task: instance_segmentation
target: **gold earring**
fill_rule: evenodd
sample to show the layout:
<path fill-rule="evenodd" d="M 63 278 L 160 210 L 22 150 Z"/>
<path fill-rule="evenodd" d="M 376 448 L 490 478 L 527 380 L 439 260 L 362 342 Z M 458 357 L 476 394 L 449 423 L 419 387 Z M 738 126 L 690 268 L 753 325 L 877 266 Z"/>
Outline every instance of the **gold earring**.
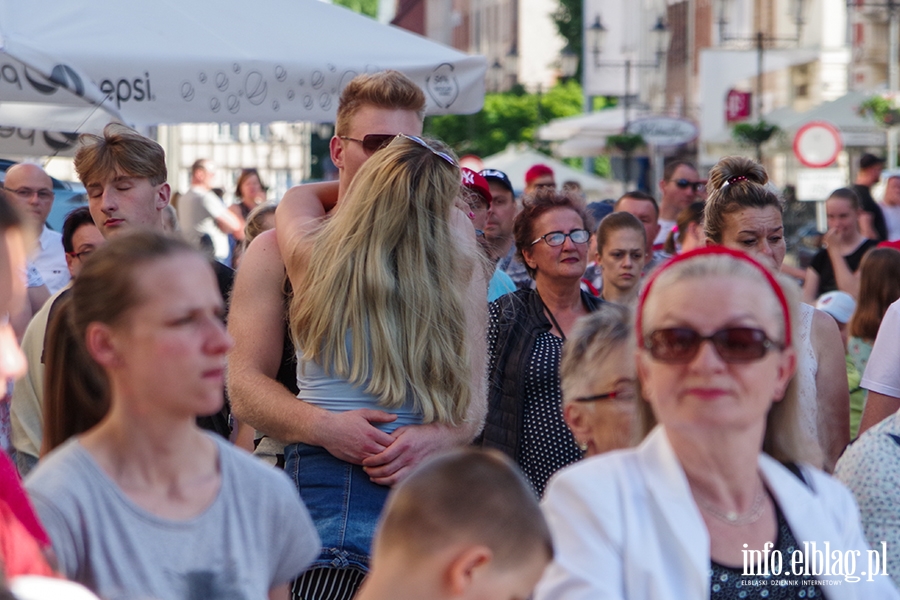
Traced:
<path fill-rule="evenodd" d="M 588 443 L 583 441 L 578 441 L 577 443 L 579 448 L 582 452 L 586 452 L 588 449 Z"/>

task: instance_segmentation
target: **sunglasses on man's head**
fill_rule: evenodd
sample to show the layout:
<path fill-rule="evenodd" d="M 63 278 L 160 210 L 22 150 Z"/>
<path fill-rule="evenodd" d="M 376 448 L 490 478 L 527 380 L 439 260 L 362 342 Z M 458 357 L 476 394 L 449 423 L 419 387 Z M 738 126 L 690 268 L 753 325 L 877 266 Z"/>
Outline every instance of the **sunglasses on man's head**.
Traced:
<path fill-rule="evenodd" d="M 429 150 L 437 156 L 445 160 L 453 166 L 458 166 L 456 160 L 449 154 L 434 148 L 427 142 L 423 139 L 417 136 L 400 133 L 401 134 L 368 134 L 364 136 L 362 140 L 346 136 L 337 136 L 341 139 L 356 142 L 360 144 L 368 157 L 387 146 L 398 137 L 410 140 Z"/>
<path fill-rule="evenodd" d="M 721 359 L 725 362 L 731 364 L 747 363 L 762 359 L 771 348 L 784 349 L 783 345 L 769 339 L 763 330 L 749 327 L 732 327 L 722 329 L 708 336 L 704 336 L 691 328 L 670 328 L 653 331 L 644 339 L 644 346 L 655 360 L 671 364 L 687 364 L 695 358 L 703 342 L 710 341 Z"/>
<path fill-rule="evenodd" d="M 695 192 L 703 191 L 706 187 L 707 181 L 704 180 L 700 181 L 691 181 L 683 178 L 676 180 L 669 180 L 676 184 L 677 187 L 681 189 L 686 189 L 691 186 Z"/>

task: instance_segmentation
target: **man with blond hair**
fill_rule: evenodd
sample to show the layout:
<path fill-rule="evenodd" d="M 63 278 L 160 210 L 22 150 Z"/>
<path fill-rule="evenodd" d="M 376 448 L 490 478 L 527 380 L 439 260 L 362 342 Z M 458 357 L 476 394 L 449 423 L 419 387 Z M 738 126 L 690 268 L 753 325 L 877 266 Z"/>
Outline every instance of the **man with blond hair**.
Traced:
<path fill-rule="evenodd" d="M 356 465 L 365 464 L 373 482 L 390 486 L 401 480 L 416 465 L 435 452 L 470 442 L 477 432 L 466 426 L 458 428 L 430 425 L 412 428 L 401 443 L 372 424 L 394 418 L 381 410 L 362 409 L 333 413 L 303 401 L 287 388 L 296 386 L 295 370 L 284 368 L 284 360 L 291 360 L 290 352 L 284 353 L 286 300 L 283 290 L 285 271 L 274 230 L 258 235 L 243 255 L 232 301 L 232 317 L 229 329 L 235 340 L 228 372 L 228 389 L 237 418 L 283 444 L 302 443 L 322 447 L 335 457 Z M 339 170 L 339 181 L 299 186 L 288 191 L 278 210 L 290 209 L 294 198 L 318 198 L 324 211 L 334 209 L 365 161 L 399 134 L 422 135 L 425 95 L 409 78 L 393 70 L 374 74 L 357 76 L 344 88 L 339 103 L 335 131 L 330 143 L 330 157 Z M 360 569 L 350 568 L 314 568 L 302 576 L 294 586 L 293 597 L 308 600 L 339 600 L 351 598 L 365 574 Z"/>
<path fill-rule="evenodd" d="M 168 183 L 164 150 L 158 143 L 123 125 L 114 123 L 106 126 L 101 136 L 85 134 L 81 136 L 82 145 L 77 151 L 74 162 L 75 169 L 87 192 L 91 215 L 104 238 L 109 238 L 130 230 L 147 228 L 157 230 L 162 230 L 162 212 L 169 203 L 172 192 Z"/>
<path fill-rule="evenodd" d="M 122 124 L 111 123 L 105 127 L 102 135 L 83 134 L 74 161 L 75 170 L 87 191 L 90 213 L 101 234 L 107 239 L 142 229 L 165 231 L 163 215 L 171 199 L 171 189 L 167 181 L 167 171 L 164 149 L 155 141 Z M 216 414 L 198 418 L 198 425 L 228 438 L 231 432 L 228 403 Z M 228 301 L 234 277 L 234 270 L 214 260 L 210 264 L 215 273 L 222 298 Z"/>

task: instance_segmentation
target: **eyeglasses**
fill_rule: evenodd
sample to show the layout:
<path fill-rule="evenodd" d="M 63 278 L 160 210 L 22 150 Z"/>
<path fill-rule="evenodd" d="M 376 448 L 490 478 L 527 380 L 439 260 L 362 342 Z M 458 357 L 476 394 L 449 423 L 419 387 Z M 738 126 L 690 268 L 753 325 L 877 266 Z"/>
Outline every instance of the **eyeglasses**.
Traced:
<path fill-rule="evenodd" d="M 54 197 L 54 193 L 50 190 L 46 189 L 34 190 L 27 188 L 12 189 L 4 186 L 3 189 L 15 195 L 23 201 L 29 201 L 33 196 L 37 195 L 38 199 L 42 201 L 51 201 Z"/>
<path fill-rule="evenodd" d="M 84 260 L 98 249 L 93 247 L 84 250 L 81 252 L 76 252 L 68 253 L 72 256 L 82 261 Z"/>
<path fill-rule="evenodd" d="M 683 178 L 676 180 L 668 180 L 674 183 L 677 187 L 681 189 L 685 189 L 692 186 L 694 192 L 704 191 L 706 187 L 707 182 L 706 180 L 698 181 L 691 181 Z"/>
<path fill-rule="evenodd" d="M 337 136 L 341 139 L 360 143 L 367 156 L 371 155 L 387 146 L 398 137 L 411 140 L 416 143 L 426 148 L 449 163 L 454 167 L 458 166 L 457 162 L 450 154 L 436 149 L 423 139 L 417 136 L 400 133 L 401 134 L 368 134 L 364 136 L 362 140 L 346 136 Z"/>
<path fill-rule="evenodd" d="M 636 396 L 635 390 L 632 388 L 627 388 L 629 389 L 615 390 L 610 392 L 584 397 L 577 397 L 573 401 L 581 403 L 613 399 L 624 400 L 633 400 Z"/>
<path fill-rule="evenodd" d="M 644 339 L 644 346 L 655 360 L 671 364 L 687 364 L 695 358 L 703 341 L 710 341 L 721 359 L 728 364 L 748 363 L 762 359 L 772 348 L 783 349 L 784 345 L 770 340 L 762 329 L 748 327 L 733 327 L 720 330 L 706 337 L 691 328 L 676 328 L 660 329 L 652 332 Z"/>
<path fill-rule="evenodd" d="M 590 237 L 590 231 L 583 229 L 577 229 L 567 233 L 557 231 L 551 232 L 539 237 L 530 244 L 533 246 L 543 239 L 548 246 L 555 247 L 562 245 L 567 237 L 571 239 L 573 243 L 580 244 L 586 243 Z"/>

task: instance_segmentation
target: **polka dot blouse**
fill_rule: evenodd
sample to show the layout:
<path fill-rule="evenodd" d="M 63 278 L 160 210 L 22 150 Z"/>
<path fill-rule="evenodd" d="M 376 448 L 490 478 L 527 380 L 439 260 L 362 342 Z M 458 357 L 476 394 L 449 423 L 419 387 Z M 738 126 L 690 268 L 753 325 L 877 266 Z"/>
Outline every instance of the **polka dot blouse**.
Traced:
<path fill-rule="evenodd" d="M 520 440 L 519 465 L 538 494 L 542 495 L 547 482 L 556 471 L 582 458 L 582 454 L 563 418 L 561 405 L 562 399 L 559 374 L 559 368 L 563 343 L 562 339 L 546 331 L 537 337 L 530 363 L 525 374 L 523 406 L 523 429 Z"/>
<path fill-rule="evenodd" d="M 780 575 L 773 575 L 770 568 L 768 576 L 743 576 L 743 567 L 734 568 L 711 561 L 711 589 L 710 600 L 770 600 L 823 599 L 824 595 L 818 586 L 813 584 L 816 576 L 788 575 L 791 561 L 783 561 Z M 798 543 L 781 511 L 776 505 L 778 531 L 775 549 L 780 551 L 780 556 L 789 557 L 798 547 Z"/>

